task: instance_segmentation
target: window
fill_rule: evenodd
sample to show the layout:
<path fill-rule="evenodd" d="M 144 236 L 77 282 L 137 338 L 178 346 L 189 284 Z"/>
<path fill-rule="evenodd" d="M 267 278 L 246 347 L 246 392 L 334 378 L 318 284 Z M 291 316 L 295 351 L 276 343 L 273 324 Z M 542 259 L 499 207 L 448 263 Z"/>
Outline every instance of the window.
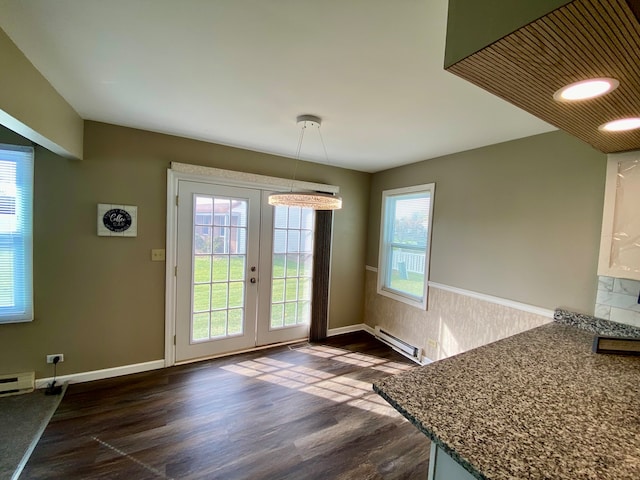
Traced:
<path fill-rule="evenodd" d="M 421 308 L 426 308 L 433 201 L 435 184 L 422 185 L 383 191 L 378 281 L 378 293 Z"/>
<path fill-rule="evenodd" d="M 33 149 L 29 147 L 6 145 L 0 144 L 0 323 L 28 321 L 33 320 L 32 271 L 32 216 L 33 194 Z"/>

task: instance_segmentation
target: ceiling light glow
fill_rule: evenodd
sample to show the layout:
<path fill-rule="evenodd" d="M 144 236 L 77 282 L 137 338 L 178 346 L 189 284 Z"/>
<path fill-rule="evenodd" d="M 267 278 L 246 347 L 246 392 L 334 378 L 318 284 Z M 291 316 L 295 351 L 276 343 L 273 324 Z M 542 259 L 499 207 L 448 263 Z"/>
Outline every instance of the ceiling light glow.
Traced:
<path fill-rule="evenodd" d="M 640 128 L 640 117 L 630 117 L 608 122 L 599 126 L 598 129 L 602 131 L 611 132 L 625 131 L 632 130 Z"/>
<path fill-rule="evenodd" d="M 573 83 L 562 88 L 555 92 L 553 96 L 556 101 L 567 102 L 583 100 L 597 97 L 603 95 L 612 91 L 619 86 L 619 81 L 612 78 L 596 78 Z"/>

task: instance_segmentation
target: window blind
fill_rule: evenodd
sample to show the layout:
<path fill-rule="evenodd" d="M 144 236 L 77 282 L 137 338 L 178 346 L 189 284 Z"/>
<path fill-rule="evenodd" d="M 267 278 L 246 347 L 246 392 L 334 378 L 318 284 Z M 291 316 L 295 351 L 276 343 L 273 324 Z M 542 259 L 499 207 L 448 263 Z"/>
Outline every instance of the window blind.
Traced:
<path fill-rule="evenodd" d="M 33 256 L 32 252 L 33 238 L 32 232 L 33 190 L 33 148 L 29 147 L 0 144 L 0 323 L 28 321 L 33 320 L 33 289 L 32 270 Z"/>

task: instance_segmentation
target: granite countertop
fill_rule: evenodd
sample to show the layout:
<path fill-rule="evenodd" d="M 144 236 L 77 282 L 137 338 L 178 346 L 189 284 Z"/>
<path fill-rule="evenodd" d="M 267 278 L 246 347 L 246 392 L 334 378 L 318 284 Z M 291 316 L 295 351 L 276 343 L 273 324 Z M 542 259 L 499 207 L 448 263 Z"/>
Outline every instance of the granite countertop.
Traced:
<path fill-rule="evenodd" d="M 591 353 L 594 333 L 580 328 L 585 322 L 566 315 L 563 319 L 476 349 L 376 382 L 373 389 L 478 479 L 640 480 L 640 357 L 598 354 Z M 596 327 L 598 334 L 637 334 L 637 330 L 610 331 Z"/>

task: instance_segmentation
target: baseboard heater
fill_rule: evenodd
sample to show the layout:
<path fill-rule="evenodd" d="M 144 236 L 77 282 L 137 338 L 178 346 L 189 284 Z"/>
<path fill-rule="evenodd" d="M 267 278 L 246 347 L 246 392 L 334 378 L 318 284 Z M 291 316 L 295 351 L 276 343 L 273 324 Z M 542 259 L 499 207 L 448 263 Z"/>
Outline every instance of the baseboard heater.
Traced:
<path fill-rule="evenodd" d="M 374 330 L 376 338 L 377 338 L 405 356 L 415 361 L 420 364 L 422 364 L 422 352 L 421 348 L 412 345 L 402 340 L 377 326 L 376 325 Z"/>
<path fill-rule="evenodd" d="M 24 373 L 12 374 L 4 375 L 0 375 L 0 397 L 5 396 L 32 392 L 35 386 L 35 382 L 34 378 L 35 376 L 34 372 L 28 372 Z"/>

